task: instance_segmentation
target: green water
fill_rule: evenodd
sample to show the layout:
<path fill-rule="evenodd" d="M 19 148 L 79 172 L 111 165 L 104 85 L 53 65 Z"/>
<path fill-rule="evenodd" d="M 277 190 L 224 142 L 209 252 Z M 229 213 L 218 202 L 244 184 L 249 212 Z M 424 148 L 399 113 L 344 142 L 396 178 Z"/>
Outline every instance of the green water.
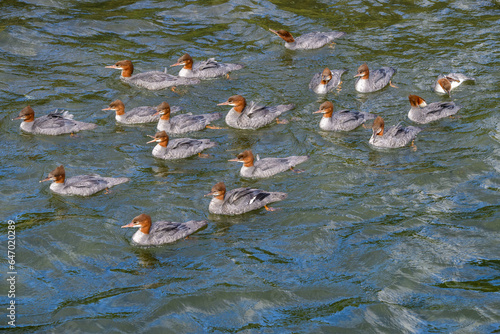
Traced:
<path fill-rule="evenodd" d="M 500 187 L 498 84 L 500 6 L 494 1 L 231 1 L 7 1 L 2 2 L 0 29 L 0 104 L 1 172 L 2 253 L 6 255 L 8 219 L 16 222 L 17 326 L 12 332 L 73 333 L 490 333 L 500 331 L 499 277 Z M 120 98 L 128 109 L 167 101 L 192 114 L 229 111 L 217 105 L 236 93 L 263 104 L 296 103 L 296 108 L 283 117 L 290 123 L 249 131 L 228 128 L 189 134 L 193 138 L 208 138 L 217 143 L 206 159 L 195 157 L 179 161 L 162 161 L 152 157 L 148 136 L 155 133 L 155 124 L 125 126 L 117 124 L 112 113 L 100 110 Z M 348 108 L 382 115 L 387 124 L 410 123 L 408 94 L 417 94 L 429 102 L 452 100 L 462 106 L 458 117 L 425 125 L 415 142 L 418 149 L 376 150 L 368 145 L 371 130 L 361 128 L 349 133 L 327 133 L 319 130 L 319 116 L 312 114 L 326 98 L 334 102 L 336 110 Z M 214 56 L 218 61 L 244 63 L 245 69 L 232 73 L 230 79 L 207 80 L 196 86 L 151 92 L 120 83 L 118 72 L 104 67 L 122 59 L 133 60 L 136 73 L 167 68 L 186 52 L 198 61 Z M 245 186 L 289 193 L 287 200 L 274 204 L 278 212 L 255 211 L 235 218 L 209 215 L 206 194 L 220 180 L 230 189 Z M 158 248 L 140 248 L 129 244 L 133 230 L 119 228 L 141 213 L 148 213 L 156 220 L 208 219 L 209 226 L 185 240 Z M 99 124 L 99 128 L 75 136 L 38 136 L 22 133 L 13 118 L 29 103 L 39 116 L 56 109 L 68 109 L 76 119 Z M 129 182 L 87 198 L 53 195 L 48 184 L 38 182 L 59 164 L 65 165 L 67 177 L 87 173 L 132 178 Z M 250 181 L 239 178 L 239 165 L 228 161 L 247 148 L 264 157 L 310 154 L 310 160 L 300 166 L 305 173 L 283 173 L 269 179 Z M 348 33 L 331 48 L 303 51 L 289 51 L 269 29 L 284 28 L 297 35 L 313 31 L 339 30 Z M 354 91 L 354 73 L 364 61 L 373 69 L 383 66 L 398 68 L 393 81 L 397 86 L 370 95 Z M 320 98 L 307 89 L 310 78 L 325 67 L 347 70 L 340 91 Z M 452 92 L 452 99 L 435 94 L 430 87 L 438 75 L 456 71 L 476 78 L 476 84 L 464 84 Z M 8 283 L 1 279 L 2 328 L 9 328 L 6 316 Z M 7 276 L 7 255 L 0 259 L 0 271 Z"/>

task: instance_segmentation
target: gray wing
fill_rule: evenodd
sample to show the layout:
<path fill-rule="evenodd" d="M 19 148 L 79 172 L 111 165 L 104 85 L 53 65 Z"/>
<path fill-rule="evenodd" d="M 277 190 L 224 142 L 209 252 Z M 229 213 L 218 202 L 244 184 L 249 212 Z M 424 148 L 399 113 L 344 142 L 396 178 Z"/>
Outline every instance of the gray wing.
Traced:
<path fill-rule="evenodd" d="M 151 72 L 141 73 L 134 75 L 130 78 L 123 78 L 127 82 L 131 82 L 139 86 L 154 90 L 161 89 L 169 87 L 176 85 L 187 85 L 196 84 L 200 82 L 200 80 L 195 78 L 184 78 L 157 71 L 153 71 Z"/>
<path fill-rule="evenodd" d="M 249 118 L 256 117 L 264 117 L 268 115 L 274 114 L 273 117 L 279 116 L 282 113 L 293 108 L 295 106 L 292 104 L 287 105 L 267 106 L 259 106 L 257 105 L 253 102 L 251 102 L 249 106 L 245 109 L 245 113 Z"/>
<path fill-rule="evenodd" d="M 384 135 L 395 137 L 399 136 L 405 133 L 405 129 L 401 124 L 401 122 L 396 125 L 389 127 L 386 131 Z"/>
<path fill-rule="evenodd" d="M 288 169 L 289 162 L 289 158 L 264 158 L 254 162 L 255 167 L 258 168 L 263 171 L 269 171 L 275 169 L 284 169 L 284 170 Z"/>
<path fill-rule="evenodd" d="M 220 66 L 220 62 L 219 64 L 216 60 L 215 62 L 215 58 L 210 58 L 205 61 L 198 62 L 194 67 L 194 70 L 201 70 L 219 68 Z"/>
<path fill-rule="evenodd" d="M 383 67 L 380 69 L 378 69 L 374 71 L 370 71 L 370 76 L 375 84 L 379 85 L 380 84 L 387 84 L 392 76 L 396 73 L 396 69 L 389 67 Z"/>
<path fill-rule="evenodd" d="M 472 77 L 469 77 L 461 73 L 450 73 L 447 75 L 442 77 L 444 77 L 451 78 L 456 80 L 463 81 L 467 81 L 469 80 L 474 81 L 476 80 Z"/>
<path fill-rule="evenodd" d="M 168 81 L 175 82 L 177 77 L 163 72 L 155 71 L 151 71 L 153 72 L 148 72 L 136 74 L 132 77 L 134 80 L 153 83 L 157 83 L 166 82 Z"/>
<path fill-rule="evenodd" d="M 242 205 L 246 205 L 251 204 L 255 202 L 259 202 L 270 196 L 270 193 L 258 189 L 244 188 L 239 188 L 233 190 L 226 196 L 224 204 L 233 205 L 237 206 L 241 204 Z"/>
<path fill-rule="evenodd" d="M 330 31 L 332 32 L 327 32 L 321 33 L 325 35 L 330 39 L 328 40 L 331 40 L 342 37 L 343 36 L 347 33 L 343 32 L 337 31 Z"/>
<path fill-rule="evenodd" d="M 70 178 L 65 181 L 65 186 L 67 186 L 77 188 L 85 188 L 85 189 L 94 187 L 99 186 L 106 187 L 108 183 L 106 180 L 99 175 L 95 174 L 90 174 L 88 175 L 81 175 L 75 176 Z"/>
<path fill-rule="evenodd" d="M 317 48 L 322 46 L 330 42 L 331 38 L 327 35 L 324 33 L 318 32 L 314 32 L 312 33 L 308 33 L 300 36 L 295 39 L 297 45 L 304 48 Z"/>
<path fill-rule="evenodd" d="M 331 70 L 332 75 L 332 79 L 329 81 L 327 86 L 328 90 L 331 90 L 337 87 L 340 83 L 342 74 L 347 71 L 345 70 Z"/>
<path fill-rule="evenodd" d="M 316 44 L 326 44 L 333 40 L 334 39 L 341 37 L 345 35 L 345 32 L 333 31 L 329 32 L 315 32 L 304 34 L 296 38 L 296 40 L 300 41 L 301 40 L 307 41 L 306 40 L 312 41 Z"/>
<path fill-rule="evenodd" d="M 154 240 L 154 244 L 173 242 L 182 238 L 186 237 L 195 232 L 207 224 L 207 221 L 193 221 L 195 220 L 183 223 L 168 221 L 160 221 L 153 223 L 150 231 L 150 235 L 152 235 Z"/>
<path fill-rule="evenodd" d="M 451 102 L 436 102 L 428 105 L 425 108 L 421 109 L 425 114 L 429 115 L 438 116 L 442 114 L 445 115 L 451 115 L 456 113 L 460 108 L 461 107 L 456 106 L 455 103 Z"/>
<path fill-rule="evenodd" d="M 319 72 L 314 75 L 309 84 L 309 89 L 313 90 L 313 89 L 321 83 L 321 72 Z"/>
<path fill-rule="evenodd" d="M 361 113 L 356 111 L 352 111 L 345 109 L 347 110 L 341 110 L 334 114 L 336 117 L 335 116 L 336 121 L 344 123 L 354 122 L 358 122 L 365 119 L 364 114 Z"/>
<path fill-rule="evenodd" d="M 190 115 L 185 114 L 176 116 L 171 119 L 171 124 L 173 121 L 177 125 L 187 128 L 195 127 L 199 127 L 203 128 L 212 121 L 220 118 L 223 116 L 219 113 L 212 114 Z"/>
<path fill-rule="evenodd" d="M 137 116 L 142 117 L 153 116 L 157 111 L 155 107 L 145 106 L 140 106 L 142 107 L 138 107 L 131 110 L 127 113 L 127 118 L 131 116 Z"/>
<path fill-rule="evenodd" d="M 37 127 L 45 129 L 57 129 L 66 127 L 70 128 L 78 124 L 78 122 L 73 120 L 70 115 L 66 112 L 60 111 L 56 111 L 48 114 L 39 118 L 35 119 L 34 123 L 34 127 Z"/>
<path fill-rule="evenodd" d="M 420 128 L 412 126 L 405 127 L 400 124 L 402 123 L 398 123 L 397 125 L 391 127 L 387 130 L 387 134 L 388 136 L 392 136 L 397 139 L 406 139 L 406 138 L 414 136 L 420 132 L 421 130 Z"/>
<path fill-rule="evenodd" d="M 152 225 L 150 233 L 175 234 L 174 233 L 180 229 L 182 229 L 183 224 L 178 222 L 166 221 L 158 221 L 160 222 L 156 222 Z"/>
<path fill-rule="evenodd" d="M 168 147 L 169 149 L 176 150 L 195 150 L 203 146 L 207 140 L 200 140 L 188 138 L 181 138 L 177 139 L 171 140 L 172 145 Z"/>

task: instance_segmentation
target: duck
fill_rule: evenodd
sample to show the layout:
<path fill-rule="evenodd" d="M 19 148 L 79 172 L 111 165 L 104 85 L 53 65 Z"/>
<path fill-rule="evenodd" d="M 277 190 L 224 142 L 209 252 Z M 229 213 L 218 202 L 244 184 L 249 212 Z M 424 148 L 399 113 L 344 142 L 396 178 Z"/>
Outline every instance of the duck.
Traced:
<path fill-rule="evenodd" d="M 228 125 L 234 128 L 243 129 L 257 129 L 267 125 L 276 120 L 279 124 L 278 116 L 285 112 L 294 108 L 294 104 L 271 106 L 258 106 L 256 103 L 252 102 L 247 105 L 246 100 L 242 95 L 233 95 L 225 102 L 217 104 L 218 106 L 229 105 L 233 107 L 226 116 L 225 120 Z"/>
<path fill-rule="evenodd" d="M 196 78 L 184 78 L 168 74 L 164 72 L 156 71 L 151 71 L 133 75 L 134 66 L 130 60 L 120 60 L 115 65 L 105 66 L 107 68 L 117 69 L 121 70 L 121 80 L 135 86 L 152 90 L 159 90 L 180 85 L 194 85 L 200 83 L 200 80 Z"/>
<path fill-rule="evenodd" d="M 152 140 L 146 143 L 151 143 L 156 142 L 157 144 L 152 151 L 152 155 L 157 158 L 169 160 L 186 158 L 197 154 L 201 156 L 201 152 L 206 149 L 216 146 L 216 142 L 212 142 L 208 139 L 201 139 L 181 138 L 169 140 L 169 137 L 165 131 L 158 131 L 155 135 Z"/>
<path fill-rule="evenodd" d="M 63 165 L 60 165 L 47 175 L 47 177 L 39 182 L 51 181 L 55 181 L 50 185 L 50 189 L 54 192 L 61 195 L 69 195 L 90 196 L 102 190 L 110 188 L 116 185 L 127 182 L 131 179 L 124 177 L 118 178 L 106 177 L 102 177 L 96 174 L 82 175 L 75 176 L 67 179 L 65 177 L 65 169 Z"/>
<path fill-rule="evenodd" d="M 389 127 L 384 133 L 384 121 L 381 116 L 377 116 L 372 127 L 372 135 L 369 141 L 370 144 L 374 146 L 388 148 L 396 148 L 403 147 L 411 143 L 411 146 L 415 148 L 416 147 L 413 142 L 417 135 L 422 129 L 417 127 L 412 126 L 404 127 L 399 123 L 396 125 Z"/>
<path fill-rule="evenodd" d="M 309 84 L 310 89 L 317 94 L 326 94 L 330 91 L 332 91 L 340 86 L 341 82 L 341 76 L 347 70 L 335 70 L 331 71 L 327 66 L 323 71 L 315 74 L 311 80 Z"/>
<path fill-rule="evenodd" d="M 266 206 L 271 203 L 283 200 L 287 197 L 287 194 L 283 192 L 269 192 L 258 189 L 252 189 L 247 187 L 234 189 L 226 193 L 226 188 L 224 182 L 220 182 L 212 187 L 211 192 L 204 196 L 213 196 L 213 197 L 209 205 L 209 212 L 213 214 L 224 215 L 238 215 L 264 207 L 268 211 L 275 211 L 276 209 Z"/>
<path fill-rule="evenodd" d="M 128 228 L 132 227 L 139 228 L 134 234 L 132 238 L 133 243 L 142 246 L 156 246 L 177 241 L 177 240 L 185 238 L 207 225 L 207 221 L 205 220 L 197 221 L 193 220 L 182 223 L 169 221 L 159 221 L 152 223 L 151 217 L 147 214 L 142 213 L 134 218 L 131 223 L 121 226 L 121 228 Z"/>
<path fill-rule="evenodd" d="M 283 158 L 273 158 L 255 159 L 251 150 L 245 150 L 234 159 L 228 160 L 232 162 L 242 162 L 243 164 L 239 174 L 243 177 L 253 179 L 266 178 L 287 170 L 294 170 L 295 166 L 308 160 L 310 156 L 291 156 Z"/>
<path fill-rule="evenodd" d="M 183 68 L 179 71 L 178 75 L 181 77 L 192 78 L 200 78 L 202 79 L 213 78 L 226 75 L 227 76 L 233 71 L 242 69 L 243 65 L 239 64 L 227 63 L 220 63 L 214 60 L 216 58 L 210 58 L 204 61 L 193 64 L 193 60 L 191 56 L 186 53 L 177 60 L 177 63 L 171 65 L 171 67 L 176 66 L 183 66 Z"/>
<path fill-rule="evenodd" d="M 301 36 L 294 38 L 291 33 L 287 31 L 282 29 L 278 30 L 268 29 L 273 33 L 282 38 L 285 42 L 285 47 L 291 50 L 298 50 L 315 49 L 323 47 L 327 44 L 331 44 L 336 39 L 342 37 L 347 33 L 339 31 L 321 32 L 315 32 L 307 33 Z"/>
<path fill-rule="evenodd" d="M 160 116 L 157 112 L 157 107 L 149 106 L 143 106 L 134 108 L 126 113 L 125 110 L 125 105 L 121 100 L 117 99 L 109 104 L 109 108 L 101 109 L 104 111 L 112 110 L 116 112 L 115 118 L 118 123 L 125 124 L 141 124 L 160 121 Z M 173 113 L 182 109 L 180 107 L 172 106 Z"/>
<path fill-rule="evenodd" d="M 392 87 L 396 87 L 391 81 L 392 76 L 396 73 L 396 69 L 389 67 L 383 67 L 379 69 L 372 71 L 369 70 L 368 65 L 365 63 L 358 67 L 357 74 L 353 77 L 358 77 L 355 86 L 356 91 L 363 93 L 367 93 L 374 92 L 380 90 L 386 86 L 391 85 Z"/>
<path fill-rule="evenodd" d="M 451 91 L 466 81 L 475 81 L 474 77 L 469 77 L 461 73 L 450 73 L 446 75 L 439 75 L 437 80 L 434 83 L 432 87 L 435 92 L 441 94 L 448 94 L 448 96 L 451 96 Z"/>
<path fill-rule="evenodd" d="M 320 106 L 318 111 L 313 112 L 313 114 L 322 113 L 323 115 L 319 125 L 320 129 L 327 131 L 351 131 L 364 124 L 368 120 L 373 119 L 377 116 L 367 112 L 363 112 L 351 111 L 347 109 L 343 110 L 333 113 L 334 108 L 333 103 L 329 101 L 324 101 Z"/>
<path fill-rule="evenodd" d="M 175 116 L 171 118 L 170 116 L 171 110 L 169 104 L 166 102 L 162 102 L 157 108 L 157 115 L 161 115 L 157 127 L 158 131 L 164 131 L 168 134 L 180 134 L 202 130 L 208 128 L 216 129 L 218 127 L 211 126 L 210 123 L 221 118 L 223 114 L 217 113 L 194 115 L 190 113 Z"/>
<path fill-rule="evenodd" d="M 459 111 L 461 107 L 457 105 L 453 102 L 436 102 L 427 104 L 424 99 L 416 95 L 409 95 L 409 99 L 411 106 L 411 108 L 408 114 L 409 119 L 417 123 L 424 124 L 454 115 Z"/>
<path fill-rule="evenodd" d="M 67 111 L 56 111 L 48 113 L 48 114 L 35 119 L 35 113 L 31 106 L 27 106 L 21 110 L 18 116 L 14 120 L 22 119 L 20 127 L 23 131 L 34 134 L 51 135 L 71 134 L 85 130 L 91 130 L 97 128 L 96 124 L 77 121 L 73 120 L 73 116 Z"/>

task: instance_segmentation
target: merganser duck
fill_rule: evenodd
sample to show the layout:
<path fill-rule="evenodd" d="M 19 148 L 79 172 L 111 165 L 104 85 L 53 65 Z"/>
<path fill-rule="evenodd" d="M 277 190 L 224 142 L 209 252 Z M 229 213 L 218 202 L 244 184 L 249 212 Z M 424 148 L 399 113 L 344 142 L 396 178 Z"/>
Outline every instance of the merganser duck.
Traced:
<path fill-rule="evenodd" d="M 53 135 L 57 135 L 75 133 L 84 130 L 90 130 L 96 128 L 96 124 L 82 122 L 73 120 L 73 116 L 67 111 L 56 111 L 35 119 L 34 111 L 29 105 L 21 110 L 18 117 L 14 118 L 15 120 L 22 119 L 20 127 L 23 131 L 34 134 Z"/>
<path fill-rule="evenodd" d="M 409 119 L 417 123 L 423 124 L 427 123 L 456 114 L 461 107 L 454 104 L 454 102 L 437 102 L 431 103 L 427 105 L 424 99 L 418 96 L 414 95 L 409 95 L 409 99 L 411 106 L 411 108 L 408 114 Z"/>
<path fill-rule="evenodd" d="M 226 105 L 234 106 L 233 107 L 226 116 L 225 120 L 228 125 L 235 128 L 244 129 L 256 129 L 272 123 L 276 119 L 279 124 L 280 121 L 276 118 L 283 113 L 294 108 L 294 104 L 271 106 L 270 107 L 264 106 L 259 106 L 253 102 L 248 105 L 247 106 L 245 98 L 240 95 L 235 95 L 230 97 L 229 97 L 227 101 L 219 104 L 217 106 Z"/>
<path fill-rule="evenodd" d="M 190 113 L 180 115 L 170 118 L 171 111 L 168 102 L 162 102 L 157 108 L 157 114 L 161 116 L 157 126 L 158 131 L 164 131 L 171 134 L 179 134 L 202 130 L 206 128 L 215 128 L 209 125 L 213 121 L 217 120 L 222 117 L 221 113 L 213 113 L 209 114 L 193 115 Z"/>
<path fill-rule="evenodd" d="M 203 79 L 208 78 L 212 78 L 220 76 L 227 75 L 232 71 L 238 70 L 243 68 L 243 65 L 238 64 L 226 63 L 220 63 L 214 60 L 216 58 L 209 58 L 208 60 L 196 63 L 193 69 L 193 60 L 191 56 L 187 53 L 178 59 L 177 63 L 170 66 L 179 66 L 183 65 L 183 68 L 179 71 L 178 75 L 181 77 L 185 77 L 190 78 L 194 77 Z"/>
<path fill-rule="evenodd" d="M 150 215 L 142 214 L 133 219 L 131 223 L 121 226 L 121 228 L 136 227 L 140 229 L 134 233 L 132 240 L 134 243 L 142 246 L 154 246 L 172 242 L 186 237 L 194 233 L 203 227 L 207 225 L 207 221 L 196 221 L 192 220 L 184 223 L 173 222 L 169 221 L 160 221 L 152 223 Z"/>
<path fill-rule="evenodd" d="M 50 185 L 50 189 L 54 192 L 63 195 L 72 195 L 89 196 L 103 190 L 125 182 L 129 181 L 129 178 L 122 178 L 102 177 L 96 174 L 82 175 L 75 176 L 65 180 L 65 168 L 61 165 L 48 174 L 47 178 L 40 181 L 40 182 L 49 181 L 55 181 Z"/>
<path fill-rule="evenodd" d="M 343 110 L 333 113 L 333 103 L 329 101 L 326 101 L 320 105 L 320 109 L 312 114 L 322 113 L 323 115 L 319 125 L 322 130 L 327 131 L 350 131 L 355 129 L 370 119 L 374 119 L 376 116 L 367 112 L 360 112 L 347 110 Z"/>
<path fill-rule="evenodd" d="M 326 32 L 314 32 L 305 34 L 296 38 L 293 37 L 291 33 L 285 30 L 281 29 L 276 31 L 272 29 L 268 30 L 272 32 L 281 38 L 285 41 L 285 47 L 292 50 L 307 49 L 315 49 L 320 48 L 327 44 L 332 43 L 334 39 L 340 38 L 346 34 L 345 32 L 336 31 Z"/>
<path fill-rule="evenodd" d="M 379 90 L 383 88 L 389 84 L 390 85 L 395 87 L 391 82 L 391 77 L 396 73 L 396 69 L 389 67 L 383 67 L 374 71 L 370 71 L 366 63 L 365 63 L 358 67 L 357 74 L 353 77 L 359 77 L 355 84 L 355 88 L 358 92 L 365 93 L 374 92 Z"/>
<path fill-rule="evenodd" d="M 168 134 L 164 131 L 160 131 L 155 134 L 154 139 L 146 143 L 150 143 L 157 142 L 158 144 L 154 148 L 152 152 L 152 156 L 162 159 L 180 159 L 189 157 L 200 153 L 204 150 L 213 147 L 217 144 L 207 139 L 200 139 L 182 138 L 169 140 Z"/>
<path fill-rule="evenodd" d="M 269 211 L 274 211 L 275 209 L 267 206 L 267 204 L 283 200 L 287 197 L 287 194 L 282 192 L 267 192 L 259 189 L 241 188 L 233 189 L 226 194 L 226 188 L 223 182 L 220 182 L 213 186 L 210 193 L 204 196 L 213 196 L 213 197 L 209 205 L 209 212 L 213 214 L 228 215 L 237 215 L 241 214 L 264 207 Z"/>
<path fill-rule="evenodd" d="M 121 79 L 125 82 L 133 85 L 151 90 L 158 90 L 179 85 L 192 85 L 200 83 L 200 80 L 195 78 L 183 78 L 158 71 L 153 71 L 132 75 L 134 68 L 132 62 L 128 60 L 117 61 L 116 65 L 106 66 L 106 68 L 121 69 Z"/>
<path fill-rule="evenodd" d="M 284 158 L 267 158 L 255 160 L 251 150 L 247 150 L 237 155 L 239 156 L 235 159 L 228 160 L 234 162 L 242 162 L 243 165 L 240 171 L 240 175 L 247 178 L 257 179 L 258 178 L 266 178 L 287 170 L 293 170 L 293 167 L 308 160 L 309 156 L 292 156 Z"/>
<path fill-rule="evenodd" d="M 396 125 L 389 127 L 385 133 L 384 130 L 384 119 L 378 115 L 374 122 L 372 129 L 373 133 L 369 141 L 369 143 L 375 146 L 389 148 L 396 148 L 405 146 L 411 142 L 413 147 L 413 141 L 417 135 L 422 129 L 413 126 L 403 127 L 400 123 Z"/>
<path fill-rule="evenodd" d="M 309 88 L 317 94 L 325 94 L 333 90 L 338 87 L 341 83 L 341 75 L 347 70 L 336 70 L 330 71 L 327 66 L 323 71 L 315 74 L 309 84 Z"/>
<path fill-rule="evenodd" d="M 125 113 L 125 106 L 121 100 L 115 100 L 109 104 L 109 108 L 101 109 L 104 111 L 112 110 L 116 112 L 115 118 L 117 122 L 124 124 L 140 124 L 154 122 L 158 121 L 160 119 L 160 115 L 157 112 L 157 107 L 149 106 L 145 106 L 137 107 Z M 173 106 L 173 113 L 178 111 L 182 108 Z"/>
<path fill-rule="evenodd" d="M 433 88 L 435 92 L 442 94 L 446 94 L 450 95 L 451 90 L 459 86 L 465 81 L 475 81 L 475 79 L 460 73 L 450 73 L 447 75 L 439 75 L 437 81 L 433 84 Z"/>

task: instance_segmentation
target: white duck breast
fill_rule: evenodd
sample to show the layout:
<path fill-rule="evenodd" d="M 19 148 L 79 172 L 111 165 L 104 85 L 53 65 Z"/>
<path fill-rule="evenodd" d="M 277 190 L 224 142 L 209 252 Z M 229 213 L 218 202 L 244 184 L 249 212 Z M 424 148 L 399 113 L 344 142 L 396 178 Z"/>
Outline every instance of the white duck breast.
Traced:
<path fill-rule="evenodd" d="M 171 118 L 167 120 L 160 119 L 156 128 L 160 131 L 164 131 L 170 134 L 179 134 L 202 130 L 213 121 L 220 119 L 223 115 L 221 113 L 217 113 L 196 115 L 192 115 L 190 112 L 186 114 L 178 115 Z"/>
<path fill-rule="evenodd" d="M 264 207 L 267 204 L 283 200 L 287 197 L 287 193 L 277 192 L 267 192 L 259 189 L 243 188 L 238 188 L 230 191 L 225 195 L 224 200 L 220 200 L 214 197 L 209 204 L 209 212 L 214 214 L 229 215 L 236 215 L 241 214 Z"/>
<path fill-rule="evenodd" d="M 196 221 L 192 220 L 184 223 L 173 222 L 169 221 L 159 221 L 152 224 L 148 234 L 144 233 L 140 230 L 135 232 L 132 238 L 133 242 L 139 245 L 148 246 L 148 245 L 152 246 L 175 242 L 176 241 L 187 237 L 203 227 L 207 225 L 207 221 Z"/>

